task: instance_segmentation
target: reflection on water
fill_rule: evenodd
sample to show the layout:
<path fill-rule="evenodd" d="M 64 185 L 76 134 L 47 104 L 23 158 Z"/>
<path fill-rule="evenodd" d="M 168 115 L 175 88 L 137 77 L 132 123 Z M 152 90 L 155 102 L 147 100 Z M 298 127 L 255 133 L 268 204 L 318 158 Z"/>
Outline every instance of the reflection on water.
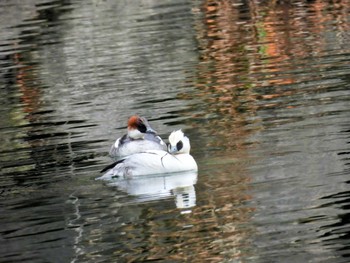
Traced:
<path fill-rule="evenodd" d="M 130 195 L 137 196 L 137 201 L 144 202 L 165 198 L 169 196 L 174 196 L 177 209 L 178 208 L 190 208 L 195 206 L 196 200 L 195 190 L 194 186 L 197 181 L 197 172 L 186 172 L 184 173 L 174 174 L 144 177 L 129 179 L 120 178 L 111 180 L 106 183 L 110 186 L 114 186 Z"/>
<path fill-rule="evenodd" d="M 67 1 L 29 0 L 24 3 L 6 2 L 0 4 L 0 103 L 0 143 L 0 223 L 0 261 L 29 262 L 138 262 L 155 260 L 170 262 L 347 262 L 350 254 L 349 239 L 349 64 L 349 5 L 347 1 L 184 1 Z M 199 166 L 198 174 L 181 174 L 105 182 L 95 180 L 101 168 L 109 163 L 108 150 L 115 138 L 125 133 L 125 121 L 132 113 L 148 117 L 152 126 L 164 139 L 173 130 L 183 128 L 191 139 L 191 151 Z"/>

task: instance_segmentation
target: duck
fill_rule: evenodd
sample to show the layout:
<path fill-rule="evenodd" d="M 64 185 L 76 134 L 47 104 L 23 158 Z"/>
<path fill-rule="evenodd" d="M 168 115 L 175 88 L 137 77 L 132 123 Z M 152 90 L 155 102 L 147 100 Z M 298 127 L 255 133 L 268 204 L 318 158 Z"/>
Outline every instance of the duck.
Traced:
<path fill-rule="evenodd" d="M 169 136 L 169 142 L 167 150 L 148 150 L 130 155 L 111 164 L 104 168 L 101 172 L 107 172 L 102 176 L 97 179 L 107 180 L 120 177 L 127 178 L 131 178 L 144 175 L 160 174 L 175 173 L 189 171 L 198 172 L 198 167 L 196 161 L 190 154 L 190 139 L 180 130 L 175 130 Z"/>
<path fill-rule="evenodd" d="M 148 150 L 166 150 L 166 145 L 162 139 L 158 136 L 156 131 L 152 129 L 145 117 L 141 117 L 137 115 L 132 115 L 128 120 L 127 132 L 128 133 L 117 139 L 110 149 L 109 154 L 113 159 L 117 159 L 126 156 L 136 153 L 141 152 Z"/>

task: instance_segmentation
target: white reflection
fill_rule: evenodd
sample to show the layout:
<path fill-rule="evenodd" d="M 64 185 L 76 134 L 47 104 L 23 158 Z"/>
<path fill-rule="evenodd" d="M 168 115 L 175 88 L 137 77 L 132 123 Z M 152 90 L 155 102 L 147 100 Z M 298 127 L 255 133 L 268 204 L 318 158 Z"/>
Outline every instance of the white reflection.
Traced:
<path fill-rule="evenodd" d="M 114 186 L 123 191 L 129 194 L 137 197 L 137 201 L 140 202 L 152 201 L 166 198 L 174 195 L 176 207 L 182 209 L 190 208 L 196 206 L 196 195 L 194 186 L 197 181 L 197 172 L 189 172 L 177 173 L 138 177 L 127 179 L 122 178 L 112 179 L 106 183 L 110 186 Z"/>
<path fill-rule="evenodd" d="M 195 189 L 193 185 L 182 188 L 177 188 L 173 189 L 172 194 L 176 197 L 175 202 L 177 207 L 180 208 L 190 208 L 195 206 L 196 204 L 196 196 Z"/>

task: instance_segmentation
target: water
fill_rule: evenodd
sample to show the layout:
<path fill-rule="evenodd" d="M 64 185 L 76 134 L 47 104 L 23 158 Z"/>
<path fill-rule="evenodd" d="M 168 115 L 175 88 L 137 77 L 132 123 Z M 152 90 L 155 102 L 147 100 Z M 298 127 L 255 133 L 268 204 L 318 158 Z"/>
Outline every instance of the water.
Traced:
<path fill-rule="evenodd" d="M 136 262 L 149 261 L 172 262 L 348 262 L 350 254 L 349 117 L 350 30 L 348 1 L 302 1 L 281 2 L 277 1 L 63 1 L 29 0 L 25 1 L 5 1 L 0 4 L 0 102 L 1 173 L 0 180 L 0 262 Z M 191 139 L 192 153 L 199 165 L 199 174 L 165 175 L 111 183 L 96 181 L 100 170 L 111 161 L 107 154 L 111 143 L 125 131 L 127 117 L 136 113 L 146 117 L 164 139 L 174 129 L 182 128 Z"/>

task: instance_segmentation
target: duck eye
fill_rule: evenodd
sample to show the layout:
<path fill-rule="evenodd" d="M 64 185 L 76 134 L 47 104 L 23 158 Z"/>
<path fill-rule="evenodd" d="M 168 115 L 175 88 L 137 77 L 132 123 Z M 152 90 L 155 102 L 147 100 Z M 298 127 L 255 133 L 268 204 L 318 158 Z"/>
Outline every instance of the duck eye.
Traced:
<path fill-rule="evenodd" d="M 181 141 L 179 141 L 176 145 L 177 150 L 180 151 L 183 147 L 183 142 Z"/>

